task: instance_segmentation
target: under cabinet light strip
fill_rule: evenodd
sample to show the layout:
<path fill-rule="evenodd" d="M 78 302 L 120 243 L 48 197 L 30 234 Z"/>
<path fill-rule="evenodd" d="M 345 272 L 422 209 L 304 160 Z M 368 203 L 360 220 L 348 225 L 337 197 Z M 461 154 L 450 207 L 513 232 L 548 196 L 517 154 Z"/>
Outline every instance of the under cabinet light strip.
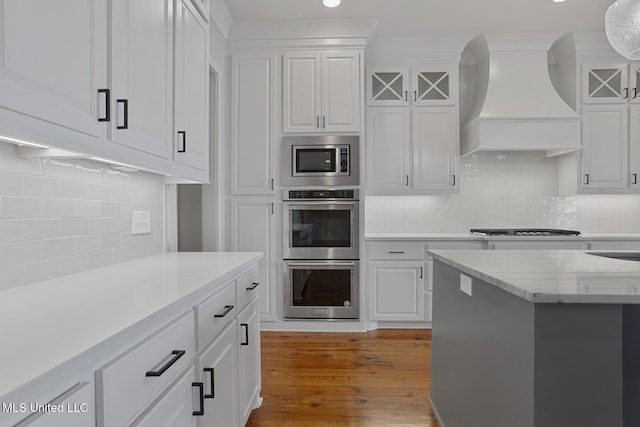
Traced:
<path fill-rule="evenodd" d="M 48 146 L 23 140 L 2 135 L 0 135 L 0 140 L 15 144 L 27 146 L 37 148 L 42 148 L 44 149 L 49 148 Z"/>

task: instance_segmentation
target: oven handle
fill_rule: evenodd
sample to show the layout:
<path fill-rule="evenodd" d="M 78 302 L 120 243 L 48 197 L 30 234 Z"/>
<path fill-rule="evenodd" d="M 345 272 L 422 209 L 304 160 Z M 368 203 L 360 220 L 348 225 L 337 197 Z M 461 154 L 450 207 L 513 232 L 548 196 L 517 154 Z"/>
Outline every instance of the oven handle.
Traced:
<path fill-rule="evenodd" d="M 318 266 L 324 265 L 333 266 L 343 266 L 347 267 L 351 266 L 355 266 L 355 262 L 343 262 L 319 261 L 317 262 L 286 262 L 287 265 L 295 267 Z"/>

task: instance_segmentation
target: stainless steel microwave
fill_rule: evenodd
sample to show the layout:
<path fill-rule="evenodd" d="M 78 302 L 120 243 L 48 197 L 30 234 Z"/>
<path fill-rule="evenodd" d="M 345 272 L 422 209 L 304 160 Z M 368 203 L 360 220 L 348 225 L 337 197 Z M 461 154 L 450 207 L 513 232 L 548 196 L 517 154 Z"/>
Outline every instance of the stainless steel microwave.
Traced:
<path fill-rule="evenodd" d="M 344 136 L 328 135 L 326 136 L 287 136 L 282 139 L 282 155 L 281 159 L 283 175 L 282 179 L 283 185 L 290 186 L 312 186 L 359 185 L 359 136 Z"/>

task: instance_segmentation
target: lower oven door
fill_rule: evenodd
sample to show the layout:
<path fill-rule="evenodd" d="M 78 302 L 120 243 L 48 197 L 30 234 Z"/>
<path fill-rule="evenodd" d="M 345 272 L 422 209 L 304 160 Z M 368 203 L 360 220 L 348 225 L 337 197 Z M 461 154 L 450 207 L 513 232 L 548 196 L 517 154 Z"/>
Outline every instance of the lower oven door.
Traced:
<path fill-rule="evenodd" d="M 284 261 L 284 317 L 288 319 L 359 319 L 359 261 Z"/>

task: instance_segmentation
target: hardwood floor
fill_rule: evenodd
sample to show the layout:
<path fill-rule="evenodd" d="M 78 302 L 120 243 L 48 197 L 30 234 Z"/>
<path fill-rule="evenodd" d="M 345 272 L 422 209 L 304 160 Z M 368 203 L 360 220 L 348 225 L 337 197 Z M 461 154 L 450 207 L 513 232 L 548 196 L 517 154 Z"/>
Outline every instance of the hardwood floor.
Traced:
<path fill-rule="evenodd" d="M 262 332 L 262 406 L 253 412 L 246 427 L 279 427 L 284 426 L 315 427 L 336 426 L 379 427 L 438 427 L 437 423 L 427 399 L 430 391 L 431 330 L 378 330 L 362 333 L 332 333 Z"/>

